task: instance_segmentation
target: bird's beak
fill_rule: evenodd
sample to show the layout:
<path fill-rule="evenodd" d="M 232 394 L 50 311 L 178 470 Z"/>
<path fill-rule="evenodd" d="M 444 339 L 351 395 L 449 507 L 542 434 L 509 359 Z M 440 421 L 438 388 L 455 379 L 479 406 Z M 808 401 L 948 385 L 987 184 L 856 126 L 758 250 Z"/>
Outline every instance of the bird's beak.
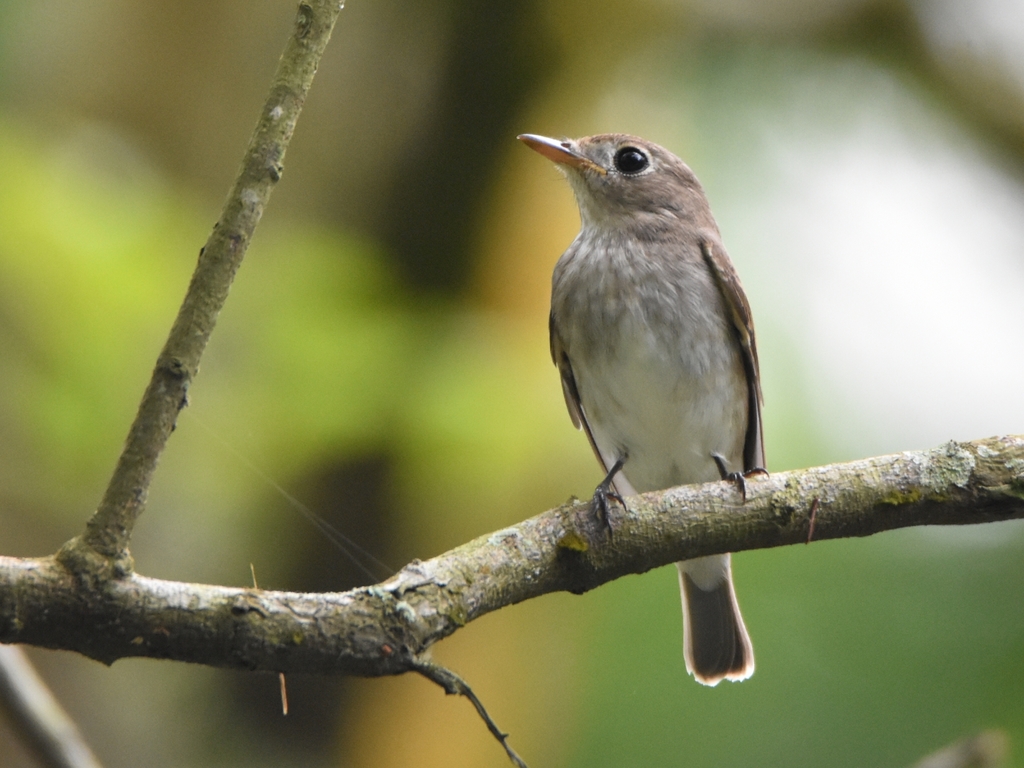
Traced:
<path fill-rule="evenodd" d="M 538 135 L 528 134 L 521 134 L 517 138 L 532 149 L 556 163 L 571 166 L 583 170 L 591 170 L 601 175 L 606 175 L 607 170 L 575 150 L 569 141 L 562 141 Z"/>

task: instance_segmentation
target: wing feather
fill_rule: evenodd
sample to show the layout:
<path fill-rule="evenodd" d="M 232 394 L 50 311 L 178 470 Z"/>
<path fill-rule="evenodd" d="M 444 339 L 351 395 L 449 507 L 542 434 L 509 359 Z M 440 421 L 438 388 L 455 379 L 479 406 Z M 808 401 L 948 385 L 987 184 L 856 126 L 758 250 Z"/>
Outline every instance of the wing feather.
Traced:
<path fill-rule="evenodd" d="M 584 431 L 594 452 L 605 472 L 610 471 L 611 466 L 602 455 L 597 445 L 591 428 L 586 418 L 577 384 L 568 355 L 558 331 L 555 316 L 552 312 L 549 317 L 549 328 L 551 352 L 552 358 L 560 374 L 563 392 L 570 417 L 575 427 Z"/>
<path fill-rule="evenodd" d="M 720 291 L 729 314 L 739 344 L 748 386 L 748 423 L 744 445 L 744 471 L 765 467 L 762 425 L 762 412 L 763 400 L 759 378 L 759 366 L 753 320 L 751 310 L 737 273 L 724 249 L 704 239 L 701 244 L 703 257 Z"/>

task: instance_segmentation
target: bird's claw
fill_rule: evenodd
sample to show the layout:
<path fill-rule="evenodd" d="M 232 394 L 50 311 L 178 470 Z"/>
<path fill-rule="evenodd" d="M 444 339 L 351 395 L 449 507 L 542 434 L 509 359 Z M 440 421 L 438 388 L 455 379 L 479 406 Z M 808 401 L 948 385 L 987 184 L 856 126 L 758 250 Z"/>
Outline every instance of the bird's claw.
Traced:
<path fill-rule="evenodd" d="M 755 467 L 743 472 L 729 471 L 723 456 L 717 453 L 713 453 L 712 457 L 719 471 L 721 480 L 735 483 L 740 491 L 742 500 L 745 503 L 747 497 L 746 488 L 746 480 L 756 475 L 760 475 L 769 476 L 768 471 L 762 467 Z"/>
<path fill-rule="evenodd" d="M 602 482 L 597 485 L 591 503 L 591 512 L 602 527 L 610 534 L 611 530 L 610 515 L 611 506 L 610 500 L 617 501 L 625 510 L 626 504 L 620 493 L 614 488 L 613 481 L 614 476 L 621 470 L 626 460 L 618 459 Z"/>
<path fill-rule="evenodd" d="M 595 517 L 604 529 L 610 532 L 611 528 L 610 519 L 610 501 L 615 500 L 625 508 L 625 502 L 621 495 L 607 484 L 603 482 L 596 487 L 591 504 L 591 510 Z"/>

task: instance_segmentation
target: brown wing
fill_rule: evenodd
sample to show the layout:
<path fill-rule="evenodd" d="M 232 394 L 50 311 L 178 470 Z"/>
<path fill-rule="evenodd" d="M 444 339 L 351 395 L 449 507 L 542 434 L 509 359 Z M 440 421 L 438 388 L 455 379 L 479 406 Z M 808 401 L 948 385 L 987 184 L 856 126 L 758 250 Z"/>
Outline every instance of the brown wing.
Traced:
<path fill-rule="evenodd" d="M 549 315 L 549 327 L 550 343 L 552 358 L 559 371 L 566 404 L 572 422 L 576 428 L 584 431 L 593 450 L 599 462 L 607 473 L 611 467 L 605 461 L 601 455 L 584 412 L 578 388 L 569 358 L 557 330 L 554 313 Z"/>
<path fill-rule="evenodd" d="M 748 385 L 748 423 L 744 446 L 744 471 L 765 467 L 761 410 L 763 402 L 759 378 L 759 369 L 754 328 L 750 307 L 735 269 L 723 248 L 705 240 L 701 244 L 703 257 L 718 286 L 730 315 L 740 348 Z"/>

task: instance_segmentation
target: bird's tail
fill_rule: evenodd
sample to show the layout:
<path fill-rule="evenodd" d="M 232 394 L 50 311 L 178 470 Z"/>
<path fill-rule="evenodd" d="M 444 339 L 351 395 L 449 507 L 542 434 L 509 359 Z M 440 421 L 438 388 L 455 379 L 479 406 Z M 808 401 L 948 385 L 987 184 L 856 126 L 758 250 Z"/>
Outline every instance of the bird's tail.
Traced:
<path fill-rule="evenodd" d="M 698 558 L 678 563 L 684 622 L 684 656 L 687 669 L 697 681 L 710 686 L 716 685 L 722 680 L 741 681 L 751 676 L 755 670 L 753 649 L 738 606 L 732 582 L 730 554 Z"/>

